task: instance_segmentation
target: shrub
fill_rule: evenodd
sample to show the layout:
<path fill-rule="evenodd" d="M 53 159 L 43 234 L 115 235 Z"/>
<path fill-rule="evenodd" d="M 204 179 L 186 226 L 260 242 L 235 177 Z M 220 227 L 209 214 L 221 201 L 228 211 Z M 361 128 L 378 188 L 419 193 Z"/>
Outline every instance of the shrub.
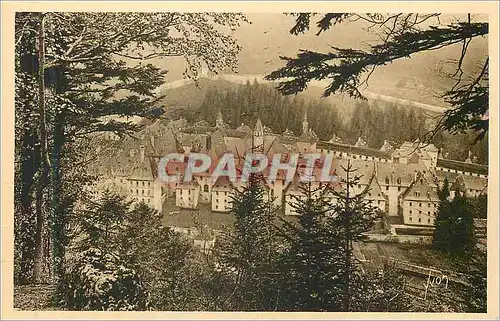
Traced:
<path fill-rule="evenodd" d="M 105 310 L 109 311 L 126 310 L 145 310 L 147 306 L 144 288 L 135 270 L 128 268 L 123 264 L 118 256 L 104 252 L 99 249 L 92 248 L 78 254 L 73 263 L 69 266 L 66 277 L 66 288 L 64 291 L 66 296 L 67 308 L 71 310 Z"/>

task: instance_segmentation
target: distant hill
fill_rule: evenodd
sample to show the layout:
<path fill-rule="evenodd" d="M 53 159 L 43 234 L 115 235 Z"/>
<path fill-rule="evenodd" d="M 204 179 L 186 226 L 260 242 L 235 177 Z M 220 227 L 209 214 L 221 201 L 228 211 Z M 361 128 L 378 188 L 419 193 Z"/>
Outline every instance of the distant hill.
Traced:
<path fill-rule="evenodd" d="M 166 108 L 167 112 L 166 116 L 177 116 L 184 111 L 191 113 L 198 109 L 202 104 L 206 94 L 211 89 L 223 90 L 236 88 L 248 82 L 268 83 L 269 87 L 274 85 L 263 80 L 261 75 L 239 75 L 223 74 L 219 75 L 205 76 L 200 78 L 196 85 L 193 80 L 187 79 L 183 79 L 167 83 L 161 86 L 158 90 L 159 95 L 165 95 L 161 102 Z M 359 99 L 355 99 L 343 94 L 337 94 L 322 98 L 325 83 L 315 82 L 303 92 L 296 96 L 308 101 L 315 101 L 324 100 L 337 110 L 339 114 L 344 121 L 350 119 L 355 105 L 361 101 Z M 404 106 L 421 108 L 433 113 L 441 112 L 442 106 L 429 105 L 403 98 L 379 94 L 366 91 L 364 94 L 367 98 L 370 105 L 385 105 Z"/>
<path fill-rule="evenodd" d="M 366 43 L 378 42 L 378 37 L 374 34 L 366 31 L 366 27 L 361 23 L 343 23 L 335 26 L 330 30 L 317 37 L 315 30 L 296 36 L 290 35 L 289 31 L 294 23 L 294 18 L 280 13 L 249 13 L 248 17 L 253 24 L 244 24 L 233 33 L 242 49 L 238 57 L 238 75 L 265 75 L 283 66 L 284 62 L 280 60 L 280 56 L 294 57 L 301 49 L 305 49 L 326 52 L 333 46 L 345 48 L 359 48 L 366 49 Z M 439 96 L 453 85 L 453 80 L 448 77 L 443 77 L 445 73 L 453 72 L 453 60 L 458 59 L 461 49 L 461 43 L 445 48 L 419 53 L 378 68 L 371 77 L 367 90 L 369 92 L 430 105 L 446 106 Z M 463 68 L 466 74 L 477 69 L 487 55 L 488 49 L 488 38 L 475 39 L 469 44 L 467 60 L 465 59 Z M 158 59 L 152 62 L 159 67 L 169 70 L 168 81 L 177 81 L 182 78 L 182 73 L 186 67 L 185 63 L 181 58 L 175 59 Z M 319 88 L 310 87 L 309 93 L 314 93 L 316 99 L 320 97 L 323 91 Z M 452 15 L 443 15 L 440 20 L 443 24 L 448 23 L 453 19 Z M 233 73 L 228 70 L 220 71 L 227 75 Z M 334 97 L 333 101 L 339 101 L 339 97 Z"/>

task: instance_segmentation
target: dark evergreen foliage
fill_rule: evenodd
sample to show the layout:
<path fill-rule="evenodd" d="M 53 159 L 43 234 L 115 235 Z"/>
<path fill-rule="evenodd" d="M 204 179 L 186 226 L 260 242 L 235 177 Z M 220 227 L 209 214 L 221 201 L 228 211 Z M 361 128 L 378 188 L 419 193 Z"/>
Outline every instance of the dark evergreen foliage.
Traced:
<path fill-rule="evenodd" d="M 233 190 L 232 201 L 232 210 L 230 211 L 235 217 L 234 229 L 226 229 L 217 240 L 215 252 L 217 260 L 223 274 L 230 273 L 232 282 L 227 285 L 231 290 L 230 297 L 223 299 L 222 303 L 227 305 L 228 310 L 267 310 L 276 305 L 276 289 L 273 274 L 277 246 L 273 222 L 275 218 L 275 210 L 270 202 L 264 200 L 264 187 L 261 175 L 251 174 L 245 186 Z"/>
<path fill-rule="evenodd" d="M 435 228 L 433 242 L 433 247 L 446 253 L 451 254 L 464 256 L 469 255 L 475 246 L 473 217 L 471 205 L 469 201 L 460 189 L 454 190 L 451 196 L 447 179 L 445 180 L 444 185 L 440 190 L 438 194 L 440 199 L 435 224 Z"/>

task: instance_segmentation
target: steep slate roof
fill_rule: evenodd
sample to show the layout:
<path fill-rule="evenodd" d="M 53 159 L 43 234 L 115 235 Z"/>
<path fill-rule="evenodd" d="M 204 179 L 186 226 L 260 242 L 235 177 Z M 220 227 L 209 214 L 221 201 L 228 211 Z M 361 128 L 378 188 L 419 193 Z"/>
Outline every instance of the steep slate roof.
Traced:
<path fill-rule="evenodd" d="M 218 129 L 215 127 L 210 127 L 212 126 L 207 127 L 203 126 L 191 126 L 181 130 L 181 132 L 185 133 L 194 134 L 210 134 L 216 132 Z"/>
<path fill-rule="evenodd" d="M 365 184 L 363 185 L 369 184 L 375 169 L 374 161 L 358 160 L 353 159 L 349 161 L 351 162 L 352 170 L 357 170 L 349 175 L 356 176 L 361 176 L 358 184 Z M 346 178 L 346 173 L 342 167 L 347 168 L 348 160 L 342 158 L 337 164 L 333 164 L 331 168 L 335 168 L 338 175 L 344 179 Z"/>
<path fill-rule="evenodd" d="M 232 182 L 230 181 L 228 176 L 219 176 L 213 185 L 212 190 L 223 191 L 231 191 L 233 186 Z"/>
<path fill-rule="evenodd" d="M 386 153 L 376 149 L 367 148 L 361 147 L 357 147 L 350 145 L 320 141 L 316 143 L 318 149 L 322 149 L 338 151 L 345 153 L 349 153 L 354 154 L 368 156 L 385 159 L 391 159 L 390 155 Z"/>
<path fill-rule="evenodd" d="M 450 184 L 454 183 L 459 177 L 462 177 L 464 182 L 467 189 L 479 190 L 483 190 L 488 184 L 488 180 L 485 178 L 476 177 L 457 173 L 449 172 L 441 170 L 436 170 L 436 172 L 439 182 L 443 182 L 447 178 Z"/>
<path fill-rule="evenodd" d="M 224 134 L 221 130 L 217 130 L 211 137 L 211 148 L 216 155 L 220 156 L 227 151 L 227 147 L 225 143 Z"/>
<path fill-rule="evenodd" d="M 377 179 L 380 185 L 386 185 L 386 177 L 389 181 L 389 185 L 399 185 L 397 182 L 399 177 L 401 180 L 401 186 L 409 186 L 415 177 L 418 172 L 422 173 L 426 178 L 431 185 L 434 181 L 433 175 L 429 172 L 424 164 L 418 163 L 402 164 L 404 163 L 376 163 L 376 169 Z"/>
<path fill-rule="evenodd" d="M 176 189 L 183 189 L 192 190 L 198 188 L 199 186 L 198 182 L 195 180 L 190 181 L 192 182 L 184 182 L 182 178 L 181 179 L 176 187 Z"/>
<path fill-rule="evenodd" d="M 486 175 L 488 175 L 488 166 L 479 164 L 469 163 L 462 162 L 454 160 L 446 159 L 439 158 L 437 161 L 437 167 L 449 168 L 450 169 L 461 171 L 481 174 Z"/>
<path fill-rule="evenodd" d="M 153 181 L 154 177 L 151 165 L 151 163 L 147 160 L 146 159 L 144 163 L 139 163 L 133 168 L 132 172 L 129 177 L 129 179 L 136 180 L 146 180 Z"/>
<path fill-rule="evenodd" d="M 387 201 L 387 197 L 386 197 L 377 181 L 376 177 L 377 176 L 373 175 L 372 176 L 367 187 L 368 193 L 370 194 L 369 197 L 370 197 L 377 200 L 383 200 Z"/>
<path fill-rule="evenodd" d="M 381 152 L 388 153 L 392 152 L 394 149 L 394 148 L 390 143 L 389 141 L 385 140 L 383 145 L 380 149 Z"/>
<path fill-rule="evenodd" d="M 252 130 L 249 126 L 243 123 L 236 129 L 236 131 L 245 133 L 247 135 L 251 135 L 253 131 Z"/>
<path fill-rule="evenodd" d="M 171 130 L 167 130 L 162 136 L 155 138 L 155 145 L 152 149 L 151 155 L 156 156 L 162 157 L 170 153 L 175 153 L 179 152 L 177 147 L 175 135 Z"/>
<path fill-rule="evenodd" d="M 422 175 L 417 175 L 417 177 L 403 193 L 401 198 L 406 201 L 406 200 L 425 201 L 429 201 L 438 202 L 439 198 L 436 192 L 430 185 Z M 415 195 L 415 192 L 420 192 L 419 196 Z"/>
<path fill-rule="evenodd" d="M 233 214 L 229 213 L 214 213 L 209 210 L 198 210 L 195 214 L 191 211 L 187 210 L 180 210 L 179 213 L 175 213 L 170 215 L 165 215 L 164 225 L 174 227 L 187 228 L 196 226 L 195 221 L 197 221 L 204 225 L 206 224 L 208 228 L 218 231 L 222 230 L 224 226 L 225 227 L 233 227 L 235 219 Z"/>

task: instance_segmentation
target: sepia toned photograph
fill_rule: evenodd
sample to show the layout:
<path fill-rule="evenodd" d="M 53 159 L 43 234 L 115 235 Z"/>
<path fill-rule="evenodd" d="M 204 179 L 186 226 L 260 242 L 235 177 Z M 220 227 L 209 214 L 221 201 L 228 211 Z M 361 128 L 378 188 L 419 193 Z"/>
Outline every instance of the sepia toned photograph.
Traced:
<path fill-rule="evenodd" d="M 489 49 L 490 16 L 485 13 L 395 12 L 328 12 L 324 10 L 290 11 L 279 12 L 207 11 L 15 11 L 13 31 L 15 88 L 13 128 L 13 310 L 18 311 L 117 311 L 447 313 L 486 313 L 491 309 L 488 293 L 488 238 L 495 230 L 488 229 L 488 199 L 496 196 L 489 183 L 490 144 Z"/>

